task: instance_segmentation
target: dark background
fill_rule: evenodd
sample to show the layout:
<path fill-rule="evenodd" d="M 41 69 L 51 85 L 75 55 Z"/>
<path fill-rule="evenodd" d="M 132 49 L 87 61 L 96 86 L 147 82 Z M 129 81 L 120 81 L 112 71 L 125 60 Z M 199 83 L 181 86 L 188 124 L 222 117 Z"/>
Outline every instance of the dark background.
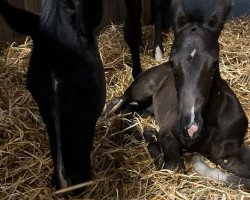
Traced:
<path fill-rule="evenodd" d="M 100 29 L 112 23 L 115 24 L 123 22 L 126 10 L 125 11 L 124 0 L 103 0 L 104 4 L 104 13 L 102 22 L 99 28 Z M 15 32 L 6 24 L 0 15 L 0 41 L 12 42 L 15 41 L 18 43 L 22 43 L 26 37 Z M 41 12 L 41 5 L 40 0 L 8 0 L 11 4 L 17 7 L 37 13 Z M 234 4 L 232 10 L 231 15 L 236 17 L 241 15 L 250 14 L 250 0 L 233 0 Z M 215 0 L 183 0 L 188 7 L 198 6 L 204 9 L 204 12 L 208 13 L 212 10 Z M 143 7 L 142 14 L 142 18 L 144 25 L 148 25 L 151 21 L 150 6 L 150 0 L 142 0 Z"/>

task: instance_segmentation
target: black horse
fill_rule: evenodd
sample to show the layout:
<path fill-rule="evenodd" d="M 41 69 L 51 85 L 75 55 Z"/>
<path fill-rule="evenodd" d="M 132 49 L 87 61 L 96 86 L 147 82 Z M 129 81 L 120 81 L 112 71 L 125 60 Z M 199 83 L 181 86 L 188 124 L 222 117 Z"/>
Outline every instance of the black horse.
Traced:
<path fill-rule="evenodd" d="M 125 3 L 127 11 L 125 20 L 124 29 L 124 33 L 125 39 L 130 49 L 132 57 L 132 73 L 134 78 L 138 76 L 142 71 L 140 61 L 140 52 L 139 48 L 142 43 L 141 14 L 142 7 L 141 0 L 125 0 Z M 151 7 L 153 15 L 155 26 L 155 33 L 154 52 L 154 56 L 156 60 L 160 60 L 164 52 L 162 44 L 162 32 L 165 28 L 167 30 L 170 26 L 170 14 L 169 9 L 171 0 L 151 0 Z"/>
<path fill-rule="evenodd" d="M 27 87 L 38 104 L 42 118 L 46 125 L 50 141 L 51 154 L 54 166 L 53 184 L 59 189 L 87 181 L 91 179 L 91 170 L 90 157 L 96 122 L 103 109 L 105 101 L 105 80 L 103 67 L 98 50 L 93 32 L 96 26 L 100 23 L 102 11 L 102 0 L 44 0 L 42 12 L 41 16 L 13 7 L 6 1 L 0 0 L 0 13 L 11 27 L 19 33 L 26 34 L 31 36 L 34 44 L 30 60 L 27 78 Z"/>
<path fill-rule="evenodd" d="M 107 108 L 107 113 L 112 113 L 119 108 L 125 108 L 133 101 L 137 102 L 141 108 L 151 102 L 153 109 L 153 113 L 157 122 L 160 127 L 159 133 L 152 131 L 144 131 L 144 137 L 148 143 L 148 148 L 153 158 L 156 159 L 156 164 L 166 169 L 173 169 L 178 168 L 185 172 L 185 167 L 182 156 L 184 152 L 197 152 L 235 175 L 228 175 L 219 171 L 206 171 L 208 168 L 199 157 L 195 157 L 195 169 L 201 174 L 210 176 L 234 185 L 243 184 L 245 189 L 250 190 L 250 149 L 244 145 L 244 137 L 246 133 L 248 125 L 248 120 L 237 97 L 225 81 L 221 78 L 219 68 L 219 44 L 218 39 L 231 7 L 231 0 L 218 0 L 217 4 L 212 14 L 208 18 L 204 18 L 201 12 L 184 10 L 181 0 L 173 0 L 171 7 L 173 14 L 173 27 L 175 38 L 171 51 L 169 62 L 163 64 L 148 70 L 139 75 L 131 85 L 120 98 L 115 98 Z M 164 157 L 161 159 L 157 159 L 163 151 Z"/>

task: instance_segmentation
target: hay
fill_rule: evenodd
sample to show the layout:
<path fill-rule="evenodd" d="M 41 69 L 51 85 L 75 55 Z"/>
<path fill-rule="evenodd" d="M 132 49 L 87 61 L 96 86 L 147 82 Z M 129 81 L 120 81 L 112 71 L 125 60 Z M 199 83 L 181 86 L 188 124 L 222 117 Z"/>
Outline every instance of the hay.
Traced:
<path fill-rule="evenodd" d="M 149 118 L 144 119 L 135 114 L 134 119 L 127 115 L 112 116 L 107 119 L 100 119 L 98 123 L 92 156 L 94 182 L 90 182 L 82 199 L 153 199 L 157 200 L 164 199 L 239 199 L 250 198 L 250 194 L 244 192 L 240 190 L 231 190 L 212 180 L 197 176 L 192 170 L 186 158 L 186 162 L 189 170 L 187 175 L 164 171 L 156 171 L 146 147 L 146 143 L 136 141 L 132 135 L 146 127 L 157 127 L 154 121 Z M 0 169 L 0 199 L 61 199 L 65 198 L 56 195 L 50 184 L 52 172 L 52 162 L 50 158 L 48 138 L 37 107 L 28 91 L 26 90 L 25 83 L 28 61 L 32 45 L 32 41 L 28 40 L 21 46 L 12 45 L 4 51 L 0 57 Z M 242 18 L 227 23 L 220 39 L 221 47 L 221 71 L 223 76 L 235 91 L 241 102 L 248 117 L 250 117 L 250 45 L 249 18 Z M 128 65 L 130 58 L 129 51 L 123 39 L 122 27 L 113 25 L 103 30 L 98 39 L 100 50 L 104 64 L 107 81 L 108 103 L 113 97 L 121 95 L 131 82 L 131 71 Z M 153 37 L 153 27 L 143 27 L 144 36 L 141 60 L 144 69 L 153 67 L 156 63 L 152 57 Z M 165 37 L 164 46 L 166 50 L 165 57 L 167 59 L 173 39 L 172 33 L 169 37 Z M 250 144 L 250 135 L 248 131 L 245 143 Z M 67 197 L 71 199 L 77 199 L 77 197 Z"/>

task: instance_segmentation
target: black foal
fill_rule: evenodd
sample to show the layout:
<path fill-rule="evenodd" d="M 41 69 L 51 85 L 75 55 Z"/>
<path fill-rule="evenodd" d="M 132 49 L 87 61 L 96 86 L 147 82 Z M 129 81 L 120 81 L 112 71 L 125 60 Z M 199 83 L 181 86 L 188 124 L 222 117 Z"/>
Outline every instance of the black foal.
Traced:
<path fill-rule="evenodd" d="M 185 167 L 182 156 L 184 152 L 197 152 L 235 175 L 230 175 L 208 168 L 198 156 L 194 158 L 195 169 L 201 174 L 224 181 L 235 186 L 242 184 L 246 190 L 250 190 L 250 148 L 244 145 L 244 137 L 246 133 L 248 125 L 248 120 L 237 97 L 225 81 L 221 78 L 219 68 L 219 44 L 218 39 L 227 17 L 230 11 L 231 5 L 231 0 L 218 0 L 217 4 L 212 14 L 207 19 L 202 16 L 198 16 L 196 12 L 186 12 L 180 0 L 173 0 L 171 7 L 173 14 L 174 25 L 173 27 L 175 38 L 171 51 L 169 62 L 150 69 L 139 75 L 131 85 L 120 98 L 116 98 L 107 108 L 107 113 L 111 113 L 116 110 L 112 109 L 116 104 L 116 109 L 127 105 L 131 102 L 136 101 L 139 105 L 145 102 L 152 101 L 153 113 L 157 122 L 160 127 L 159 133 L 153 131 L 144 133 L 146 141 L 149 142 L 148 147 L 150 152 L 156 163 L 166 169 L 173 169 L 178 168 L 184 171 Z M 162 152 L 165 154 L 162 160 L 156 159 Z"/>

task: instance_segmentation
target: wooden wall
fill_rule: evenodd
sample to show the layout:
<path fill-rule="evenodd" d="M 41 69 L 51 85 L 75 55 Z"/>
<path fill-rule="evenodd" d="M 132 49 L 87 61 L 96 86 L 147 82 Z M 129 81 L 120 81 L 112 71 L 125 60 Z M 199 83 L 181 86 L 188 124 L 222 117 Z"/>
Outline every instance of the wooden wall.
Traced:
<path fill-rule="evenodd" d="M 118 23 L 122 23 L 124 19 L 125 13 L 126 11 L 124 3 L 124 0 L 103 0 L 104 4 L 104 13 L 102 22 L 100 26 L 100 28 L 104 27 L 112 23 L 116 24 Z M 22 43 L 25 38 L 25 36 L 19 34 L 13 31 L 5 22 L 1 16 L 0 17 L 0 41 L 14 42 L 12 41 L 14 41 L 18 43 Z M 41 0 L 8 0 L 11 4 L 17 7 L 36 13 L 40 13 L 41 9 Z M 142 0 L 143 8 L 142 12 L 144 25 L 145 24 L 149 24 L 150 22 L 150 0 Z"/>
<path fill-rule="evenodd" d="M 5 22 L 1 16 L 0 17 L 0 41 L 6 41 L 11 42 L 15 41 L 18 42 L 22 42 L 24 37 L 24 36 L 13 31 Z M 31 11 L 35 13 L 39 13 L 40 9 L 41 9 L 40 0 L 8 0 L 11 4 L 19 8 L 23 8 L 23 9 Z"/>

